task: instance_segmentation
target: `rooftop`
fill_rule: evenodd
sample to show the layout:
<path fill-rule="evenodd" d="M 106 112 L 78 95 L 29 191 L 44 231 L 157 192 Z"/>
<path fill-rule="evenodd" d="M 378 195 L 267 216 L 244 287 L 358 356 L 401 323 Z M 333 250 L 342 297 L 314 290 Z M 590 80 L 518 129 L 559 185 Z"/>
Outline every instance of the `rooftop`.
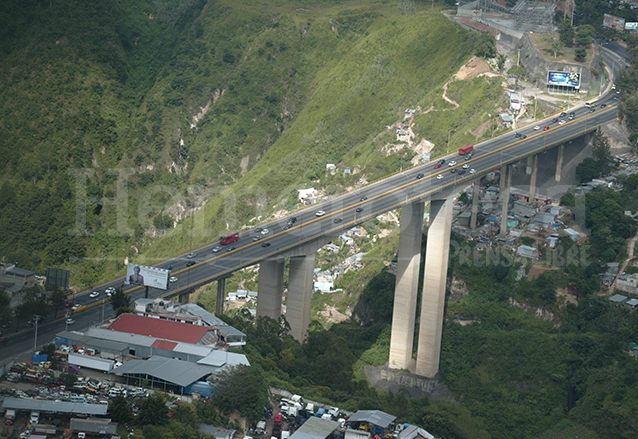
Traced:
<path fill-rule="evenodd" d="M 152 318 L 130 314 L 121 314 L 118 319 L 109 326 L 109 330 L 159 338 L 169 341 L 183 342 L 197 344 L 213 344 L 217 339 L 211 340 L 205 339 L 209 332 L 212 332 L 211 328 L 184 323 L 165 320 L 157 318 Z"/>

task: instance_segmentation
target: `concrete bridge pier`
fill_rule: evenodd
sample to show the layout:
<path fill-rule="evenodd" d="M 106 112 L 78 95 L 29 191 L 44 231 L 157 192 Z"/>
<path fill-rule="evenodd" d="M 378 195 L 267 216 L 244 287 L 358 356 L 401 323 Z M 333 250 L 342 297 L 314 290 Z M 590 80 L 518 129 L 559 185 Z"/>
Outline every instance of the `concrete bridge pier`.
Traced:
<path fill-rule="evenodd" d="M 422 233 L 424 213 L 424 202 L 416 202 L 402 207 L 396 281 L 391 334 L 391 341 L 389 359 L 389 367 L 397 369 L 413 369 L 412 353 L 413 349 L 418 284 L 420 265 Z"/>
<path fill-rule="evenodd" d="M 537 178 L 538 168 L 538 155 L 533 155 L 535 156 L 531 156 L 532 160 L 532 170 L 530 178 L 529 203 L 534 202 L 536 193 Z"/>
<path fill-rule="evenodd" d="M 270 260 L 263 260 L 260 264 L 258 290 L 257 313 L 257 317 L 266 316 L 277 320 L 281 315 L 281 309 L 284 279 L 284 258 Z"/>
<path fill-rule="evenodd" d="M 527 175 L 531 175 L 532 174 L 533 160 L 533 156 L 528 156 L 527 159 L 526 173 Z"/>
<path fill-rule="evenodd" d="M 472 230 L 476 230 L 478 215 L 478 210 L 480 194 L 480 180 L 473 182 L 473 192 L 471 212 L 471 219 L 470 226 Z"/>
<path fill-rule="evenodd" d="M 286 317 L 291 329 L 291 335 L 297 340 L 301 342 L 305 339 L 308 329 L 310 321 L 311 305 L 313 290 L 313 283 L 315 260 L 315 253 L 313 252 L 305 256 L 290 257 L 289 284 L 287 298 Z"/>
<path fill-rule="evenodd" d="M 453 198 L 431 201 L 430 224 L 428 229 L 421 309 L 419 339 L 415 374 L 433 378 L 437 375 L 439 368 L 441 341 L 444 309 L 451 228 L 453 213 Z"/>
<path fill-rule="evenodd" d="M 512 176 L 512 165 L 505 165 L 502 169 L 501 179 L 500 184 L 500 191 L 502 207 L 501 218 L 500 236 L 505 237 L 507 234 L 507 223 L 509 208 L 509 204 L 510 192 Z"/>
<path fill-rule="evenodd" d="M 191 290 L 188 290 L 184 292 L 179 294 L 178 299 L 179 303 L 184 304 L 190 303 L 189 302 L 189 301 Z"/>
<path fill-rule="evenodd" d="M 564 144 L 561 144 L 558 148 L 558 152 L 556 164 L 555 181 L 560 182 L 561 180 L 562 169 L 563 165 L 564 151 Z"/>
<path fill-rule="evenodd" d="M 217 281 L 217 294 L 216 313 L 218 316 L 223 314 L 224 310 L 225 290 L 226 278 L 222 278 Z"/>

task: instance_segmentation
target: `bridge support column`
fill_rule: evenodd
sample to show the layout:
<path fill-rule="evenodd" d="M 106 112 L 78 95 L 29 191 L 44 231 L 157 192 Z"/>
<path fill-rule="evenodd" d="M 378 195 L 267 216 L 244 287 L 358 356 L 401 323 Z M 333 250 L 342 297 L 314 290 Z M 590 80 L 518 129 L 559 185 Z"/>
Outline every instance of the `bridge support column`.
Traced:
<path fill-rule="evenodd" d="M 505 165 L 502 169 L 501 179 L 500 184 L 500 191 L 502 206 L 501 220 L 500 235 L 503 237 L 507 235 L 507 223 L 509 208 L 509 204 L 510 192 L 512 173 L 512 169 L 511 165 Z"/>
<path fill-rule="evenodd" d="M 179 298 L 178 299 L 180 304 L 185 304 L 189 303 L 190 293 L 190 291 L 189 291 L 179 294 Z"/>
<path fill-rule="evenodd" d="M 442 329 L 448 264 L 451 227 L 453 214 L 453 204 L 452 199 L 431 201 L 430 218 L 430 224 L 428 229 L 420 322 L 420 327 L 416 366 L 415 374 L 433 378 L 438 374 L 439 366 Z"/>
<path fill-rule="evenodd" d="M 223 315 L 224 309 L 225 292 L 225 288 L 226 278 L 222 278 L 217 281 L 217 294 L 216 313 L 218 316 Z"/>
<path fill-rule="evenodd" d="M 534 202 L 536 194 L 537 173 L 538 169 L 538 155 L 534 155 L 532 158 L 532 170 L 530 180 L 530 188 L 529 193 L 530 191 L 529 201 L 530 203 Z"/>
<path fill-rule="evenodd" d="M 391 340 L 389 360 L 389 367 L 397 369 L 411 369 L 416 313 L 417 294 L 420 264 L 422 233 L 424 213 L 424 202 L 419 202 L 403 206 L 401 214 L 400 235 L 394 303 L 391 333 Z"/>
<path fill-rule="evenodd" d="M 471 212 L 471 219 L 470 226 L 472 230 L 476 230 L 478 215 L 478 209 L 480 194 L 480 180 L 473 183 L 473 192 Z"/>
<path fill-rule="evenodd" d="M 257 317 L 266 316 L 277 320 L 281 315 L 281 308 L 283 288 L 284 270 L 284 261 L 283 258 L 279 260 L 265 260 L 260 263 L 257 308 Z"/>
<path fill-rule="evenodd" d="M 558 148 L 558 152 L 556 166 L 555 181 L 560 182 L 561 180 L 562 168 L 563 164 L 564 150 L 564 144 L 561 144 Z"/>
<path fill-rule="evenodd" d="M 531 175 L 532 174 L 533 162 L 533 157 L 535 156 L 528 156 L 527 159 L 526 173 L 527 175 Z"/>
<path fill-rule="evenodd" d="M 313 282 L 315 259 L 314 251 L 312 254 L 301 257 L 290 257 L 289 284 L 287 298 L 287 310 L 286 317 L 291 329 L 291 336 L 302 343 L 306 336 L 310 321 L 311 303 L 313 291 Z"/>

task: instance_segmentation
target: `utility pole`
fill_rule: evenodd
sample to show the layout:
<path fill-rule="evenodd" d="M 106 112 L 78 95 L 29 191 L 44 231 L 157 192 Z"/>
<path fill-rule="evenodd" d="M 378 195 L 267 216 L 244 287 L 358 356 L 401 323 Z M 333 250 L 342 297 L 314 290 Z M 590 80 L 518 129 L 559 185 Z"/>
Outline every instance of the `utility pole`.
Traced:
<path fill-rule="evenodd" d="M 39 315 L 34 315 L 33 319 L 34 319 L 35 328 L 34 345 L 33 351 L 35 352 L 37 348 L 37 337 L 38 325 L 40 317 Z"/>

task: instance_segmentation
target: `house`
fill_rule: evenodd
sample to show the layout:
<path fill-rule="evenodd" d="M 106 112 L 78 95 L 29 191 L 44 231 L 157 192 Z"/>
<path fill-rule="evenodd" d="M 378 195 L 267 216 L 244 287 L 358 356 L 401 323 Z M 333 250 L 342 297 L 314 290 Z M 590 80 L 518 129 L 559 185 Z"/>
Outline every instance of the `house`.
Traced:
<path fill-rule="evenodd" d="M 311 188 L 307 189 L 299 189 L 298 192 L 298 201 L 304 204 L 311 204 L 311 199 L 316 199 L 318 192 L 316 188 Z"/>
<path fill-rule="evenodd" d="M 621 276 L 616 282 L 616 287 L 618 290 L 626 292 L 632 294 L 636 294 L 638 291 L 638 274 L 632 274 L 625 276 Z"/>
<path fill-rule="evenodd" d="M 517 250 L 517 254 L 524 257 L 535 258 L 537 255 L 537 251 L 535 248 L 525 245 L 520 245 Z"/>
<path fill-rule="evenodd" d="M 354 239 L 351 237 L 344 234 L 339 236 L 339 240 L 350 246 L 354 245 Z"/>
<path fill-rule="evenodd" d="M 508 127 L 512 126 L 514 119 L 513 115 L 511 113 L 507 112 L 508 113 L 500 113 L 499 116 L 499 121 L 500 125 L 504 127 Z"/>
<path fill-rule="evenodd" d="M 579 239 L 579 233 L 573 229 L 569 228 L 567 228 L 563 231 L 569 235 L 572 240 L 572 241 L 577 242 Z"/>
<path fill-rule="evenodd" d="M 236 431 L 237 430 L 232 430 L 214 426 L 207 424 L 199 424 L 198 427 L 199 432 L 208 435 L 212 436 L 216 439 L 232 439 Z"/>
<path fill-rule="evenodd" d="M 610 302 L 620 305 L 624 305 L 628 300 L 628 298 L 626 296 L 618 294 L 612 295 L 609 299 Z"/>
<path fill-rule="evenodd" d="M 539 225 L 544 228 L 550 228 L 552 227 L 555 220 L 555 215 L 554 215 L 549 212 L 542 212 L 538 214 L 538 216 L 534 219 L 534 223 Z"/>

